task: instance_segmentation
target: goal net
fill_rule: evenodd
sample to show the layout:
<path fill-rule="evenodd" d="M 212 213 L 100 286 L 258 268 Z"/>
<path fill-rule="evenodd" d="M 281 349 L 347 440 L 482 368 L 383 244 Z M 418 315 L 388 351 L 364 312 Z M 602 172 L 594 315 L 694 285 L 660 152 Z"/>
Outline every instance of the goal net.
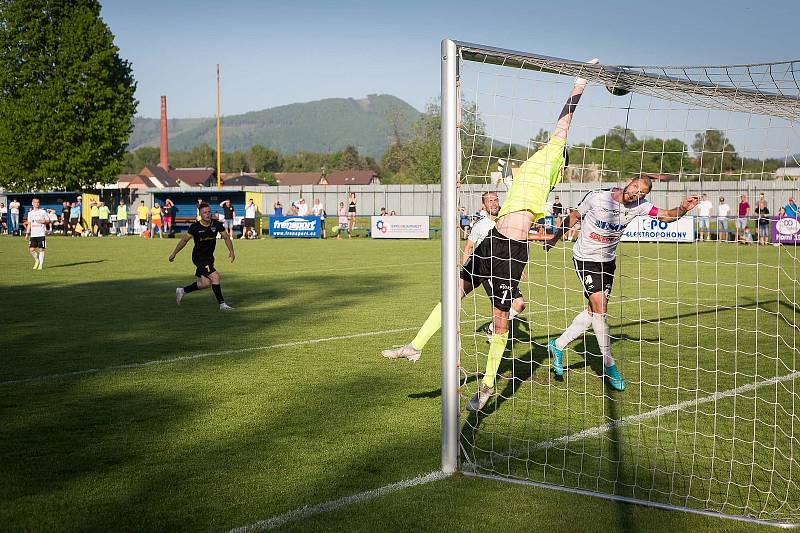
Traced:
<path fill-rule="evenodd" d="M 589 82 L 573 117 L 567 141 L 569 163 L 560 182 L 550 194 L 547 216 L 531 227 L 529 257 L 520 288 L 527 307 L 511 321 L 509 339 L 496 376 L 495 393 L 477 413 L 464 410 L 486 372 L 489 345 L 485 327 L 492 322 L 492 303 L 480 287 L 460 301 L 457 321 L 444 322 L 444 335 L 457 331 L 459 469 L 468 474 L 505 478 L 630 501 L 770 522 L 795 523 L 800 519 L 800 443 L 794 429 L 800 430 L 800 340 L 798 292 L 800 225 L 791 212 L 790 197 L 798 197 L 798 182 L 781 177 L 800 165 L 800 62 L 706 67 L 630 67 L 586 63 L 453 42 L 455 78 L 443 78 L 443 195 L 455 195 L 445 219 L 462 206 L 473 224 L 482 216 L 482 194 L 496 190 L 502 204 L 518 168 L 547 142 L 578 75 Z M 643 216 L 629 224 L 617 249 L 616 272 L 607 310 L 613 356 L 627 386 L 623 392 L 613 390 L 604 378 L 601 352 L 591 326 L 563 351 L 564 376 L 555 376 L 547 343 L 561 334 L 587 305 L 572 259 L 574 238 L 545 253 L 542 246 L 589 191 L 620 186 L 642 174 L 654 181 L 648 199 L 659 208 L 673 208 L 689 195 L 703 195 L 711 203 L 668 225 Z M 457 301 L 453 263 L 443 265 L 445 303 Z M 447 112 L 457 113 L 456 131 L 448 129 Z M 453 238 L 444 245 L 462 249 L 466 241 Z M 446 427 L 454 415 L 444 412 Z M 449 232 L 460 231 L 452 221 Z"/>

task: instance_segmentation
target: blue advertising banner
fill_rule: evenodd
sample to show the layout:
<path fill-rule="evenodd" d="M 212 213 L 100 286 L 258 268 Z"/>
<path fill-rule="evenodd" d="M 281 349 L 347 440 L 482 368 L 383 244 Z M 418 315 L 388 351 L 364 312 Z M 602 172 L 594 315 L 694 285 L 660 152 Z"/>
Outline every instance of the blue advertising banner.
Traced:
<path fill-rule="evenodd" d="M 270 237 L 301 238 L 321 238 L 321 221 L 320 217 L 312 216 L 283 216 L 281 217 L 269 216 L 269 233 Z"/>

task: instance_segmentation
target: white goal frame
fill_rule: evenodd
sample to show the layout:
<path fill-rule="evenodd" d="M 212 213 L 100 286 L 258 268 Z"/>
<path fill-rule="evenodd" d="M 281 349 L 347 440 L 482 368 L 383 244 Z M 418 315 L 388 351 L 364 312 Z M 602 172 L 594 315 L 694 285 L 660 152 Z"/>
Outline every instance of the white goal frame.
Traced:
<path fill-rule="evenodd" d="M 778 522 L 646 500 L 529 480 L 512 478 L 475 472 L 462 468 L 460 448 L 461 431 L 460 408 L 460 342 L 459 338 L 460 302 L 457 265 L 460 257 L 460 245 L 458 211 L 461 154 L 459 133 L 461 113 L 459 65 L 463 62 L 472 61 L 565 75 L 563 65 L 567 64 L 579 72 L 587 66 L 581 62 L 445 39 L 441 44 L 441 203 L 442 238 L 441 249 L 442 355 L 441 470 L 448 474 L 458 472 L 475 477 L 486 478 L 592 496 L 623 502 L 760 524 L 789 528 L 798 527 L 796 523 Z M 697 94 L 713 88 L 723 102 L 726 90 L 737 93 L 750 92 L 753 99 L 765 95 L 745 89 L 729 89 L 660 76 L 651 76 L 652 81 L 671 83 L 676 90 Z M 601 73 L 592 72 L 585 77 L 625 90 L 624 85 L 614 84 L 615 74 L 624 72 L 624 68 L 604 66 Z M 785 105 L 787 100 L 800 110 L 796 99 L 790 96 L 766 95 L 780 100 Z M 550 70 L 545 66 L 549 60 L 561 67 Z M 536 66 L 526 66 L 526 59 L 535 60 Z"/>

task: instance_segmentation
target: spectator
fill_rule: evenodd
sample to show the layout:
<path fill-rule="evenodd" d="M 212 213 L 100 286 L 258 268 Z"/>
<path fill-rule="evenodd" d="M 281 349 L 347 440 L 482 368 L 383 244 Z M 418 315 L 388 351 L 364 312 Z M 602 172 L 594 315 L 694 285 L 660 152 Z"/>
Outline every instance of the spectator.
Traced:
<path fill-rule="evenodd" d="M 785 207 L 780 207 L 779 210 L 778 214 L 778 218 L 782 218 L 786 217 L 786 214 Z"/>
<path fill-rule="evenodd" d="M 397 216 L 397 214 L 395 210 L 392 210 L 389 215 L 390 216 Z"/>
<path fill-rule="evenodd" d="M 254 230 L 255 225 L 256 213 L 257 212 L 256 207 L 252 198 L 250 198 L 245 208 L 244 228 L 243 229 L 241 238 L 243 239 L 247 238 L 248 230 Z M 258 238 L 258 234 L 252 233 L 255 234 L 255 238 Z"/>
<path fill-rule="evenodd" d="M 7 217 L 6 208 L 4 203 L 0 202 L 0 229 L 4 235 L 7 233 Z"/>
<path fill-rule="evenodd" d="M 48 233 L 52 234 L 59 222 L 59 218 L 54 209 L 47 209 L 48 223 Z"/>
<path fill-rule="evenodd" d="M 554 219 L 554 223 L 556 227 L 561 227 L 563 221 L 564 209 L 559 197 L 560 196 L 555 196 L 554 201 L 552 205 L 552 212 Z"/>
<path fill-rule="evenodd" d="M 337 240 L 341 240 L 342 233 L 346 232 L 349 240 L 351 236 L 349 225 L 349 220 L 348 211 L 343 202 L 340 202 L 338 212 L 338 216 L 339 230 L 337 236 Z"/>
<path fill-rule="evenodd" d="M 117 236 L 126 236 L 128 233 L 128 213 L 127 206 L 124 199 L 120 199 L 116 214 L 117 220 L 116 222 L 117 226 Z"/>
<path fill-rule="evenodd" d="M 789 197 L 788 202 L 784 208 L 785 216 L 791 218 L 798 218 L 798 208 L 793 197 Z"/>
<path fill-rule="evenodd" d="M 81 227 L 78 232 L 82 235 L 85 230 L 86 232 L 87 227 L 87 223 L 83 218 L 83 214 L 82 196 L 78 196 L 76 203 L 78 218 L 78 222 Z M 71 219 L 72 217 L 72 211 L 71 213 Z"/>
<path fill-rule="evenodd" d="M 70 208 L 69 223 L 72 234 L 72 236 L 79 236 L 81 231 L 80 227 L 81 211 L 81 207 L 79 202 L 73 202 Z"/>
<path fill-rule="evenodd" d="M 461 206 L 459 212 L 459 223 L 462 233 L 462 238 L 467 239 L 469 235 L 471 225 L 470 223 L 470 219 L 465 207 Z M 381 210 L 385 212 L 385 208 Z"/>
<path fill-rule="evenodd" d="M 324 212 L 324 206 L 319 198 L 316 198 L 313 205 L 311 210 L 314 217 L 315 216 L 321 216 Z"/>
<path fill-rule="evenodd" d="M 754 242 L 753 235 L 749 227 L 745 227 L 744 230 L 741 235 L 740 238 L 739 242 L 743 244 L 751 244 Z"/>
<path fill-rule="evenodd" d="M 110 211 L 104 202 L 99 202 L 98 209 L 98 227 L 100 237 L 109 235 L 109 229 Z"/>
<path fill-rule="evenodd" d="M 230 199 L 227 199 L 221 203 L 220 206 L 223 209 L 224 227 L 226 231 L 229 235 L 233 235 L 234 220 L 235 214 L 235 210 L 232 204 Z"/>
<path fill-rule="evenodd" d="M 13 235 L 17 235 L 20 231 L 19 221 L 20 219 L 20 211 L 21 205 L 16 199 L 12 199 L 11 203 L 9 205 L 9 212 L 10 216 L 9 227 L 9 232 Z"/>
<path fill-rule="evenodd" d="M 63 235 L 67 236 L 71 230 L 70 220 L 71 218 L 71 204 L 68 202 L 63 202 L 62 207 L 61 216 Z"/>
<path fill-rule="evenodd" d="M 91 231 L 94 236 L 99 236 L 99 208 L 96 201 L 90 201 L 90 217 Z"/>
<path fill-rule="evenodd" d="M 762 192 L 762 194 L 755 208 L 754 213 L 757 217 L 758 240 L 760 245 L 767 245 L 769 240 L 770 217 L 769 216 L 770 213 L 767 205 Z"/>
<path fill-rule="evenodd" d="M 151 240 L 154 236 L 157 227 L 159 231 L 159 238 L 162 239 L 163 237 L 163 229 L 161 215 L 161 208 L 159 203 L 155 203 L 150 211 L 151 223 L 151 230 L 149 236 Z"/>
<path fill-rule="evenodd" d="M 385 217 L 383 216 L 389 216 L 389 214 L 385 207 L 380 208 L 380 212 L 379 216 Z M 462 210 L 464 209 L 462 206 Z"/>
<path fill-rule="evenodd" d="M 316 198 L 313 205 L 311 210 L 313 215 L 319 217 L 320 221 L 321 237 L 326 239 L 326 231 L 325 222 L 326 214 L 324 208 L 324 206 L 319 198 Z"/>
<path fill-rule="evenodd" d="M 707 194 L 703 193 L 701 196 L 701 200 L 698 204 L 699 236 L 699 241 L 707 240 L 711 240 L 710 225 L 710 217 L 713 210 L 713 204 L 707 199 Z"/>
<path fill-rule="evenodd" d="M 717 226 L 718 240 L 728 241 L 728 217 L 730 213 L 730 206 L 725 201 L 724 197 L 720 197 L 719 200 L 717 220 Z"/>
<path fill-rule="evenodd" d="M 199 221 L 201 220 L 200 211 L 200 206 L 204 203 L 202 199 L 201 198 L 197 198 L 196 207 L 196 220 Z"/>
<path fill-rule="evenodd" d="M 140 229 L 140 233 L 146 231 L 148 224 L 148 217 L 149 211 L 145 205 L 145 201 L 140 201 L 140 205 L 137 209 L 137 213 L 138 221 Z"/>
<path fill-rule="evenodd" d="M 305 201 L 304 198 L 301 197 L 297 203 L 297 212 L 298 216 L 303 216 L 301 217 L 307 216 L 308 212 L 308 206 Z"/>
<path fill-rule="evenodd" d="M 174 203 L 171 199 L 167 198 L 165 201 L 162 211 L 162 216 L 164 228 L 164 231 L 169 235 L 173 233 L 174 215 L 177 210 Z"/>
<path fill-rule="evenodd" d="M 748 218 L 750 214 L 750 206 L 747 200 L 747 196 L 743 193 L 740 197 L 740 201 L 738 205 L 738 217 L 736 221 L 736 235 L 735 240 L 738 241 L 740 236 L 740 231 L 743 232 L 748 226 Z"/>
<path fill-rule="evenodd" d="M 274 204 L 273 206 L 274 210 L 274 216 L 278 217 L 282 217 L 283 215 L 283 206 L 279 199 Z"/>
<path fill-rule="evenodd" d="M 356 193 L 352 192 L 348 195 L 349 202 L 348 205 L 348 225 L 350 233 L 355 229 L 356 213 L 357 200 Z"/>

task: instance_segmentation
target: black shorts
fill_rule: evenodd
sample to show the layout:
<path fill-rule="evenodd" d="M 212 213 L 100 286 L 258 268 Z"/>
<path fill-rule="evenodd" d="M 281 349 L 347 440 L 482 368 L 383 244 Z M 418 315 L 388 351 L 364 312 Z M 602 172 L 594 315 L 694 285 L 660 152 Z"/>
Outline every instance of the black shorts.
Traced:
<path fill-rule="evenodd" d="M 606 300 L 610 298 L 616 266 L 614 260 L 607 262 L 599 262 L 581 261 L 573 258 L 576 273 L 582 283 L 584 290 L 584 294 L 586 298 L 595 293 L 601 292 L 605 293 Z"/>
<path fill-rule="evenodd" d="M 30 237 L 29 246 L 29 248 L 38 248 L 45 249 L 46 247 L 45 237 Z"/>
<path fill-rule="evenodd" d="M 196 267 L 195 276 L 199 278 L 204 276 L 207 277 L 212 273 L 216 271 L 214 264 L 214 260 L 212 256 L 212 258 L 199 258 L 196 260 L 193 259 L 193 262 Z"/>
<path fill-rule="evenodd" d="M 521 296 L 519 285 L 520 280 L 528 261 L 528 241 L 518 241 L 509 239 L 499 233 L 496 229 L 492 229 L 490 235 L 481 242 L 466 265 L 461 269 L 460 278 L 474 287 L 482 285 L 492 302 L 493 307 L 502 311 L 509 311 L 513 300 Z"/>
<path fill-rule="evenodd" d="M 245 218 L 244 221 L 244 227 L 247 228 L 253 228 L 255 219 L 253 218 Z"/>

